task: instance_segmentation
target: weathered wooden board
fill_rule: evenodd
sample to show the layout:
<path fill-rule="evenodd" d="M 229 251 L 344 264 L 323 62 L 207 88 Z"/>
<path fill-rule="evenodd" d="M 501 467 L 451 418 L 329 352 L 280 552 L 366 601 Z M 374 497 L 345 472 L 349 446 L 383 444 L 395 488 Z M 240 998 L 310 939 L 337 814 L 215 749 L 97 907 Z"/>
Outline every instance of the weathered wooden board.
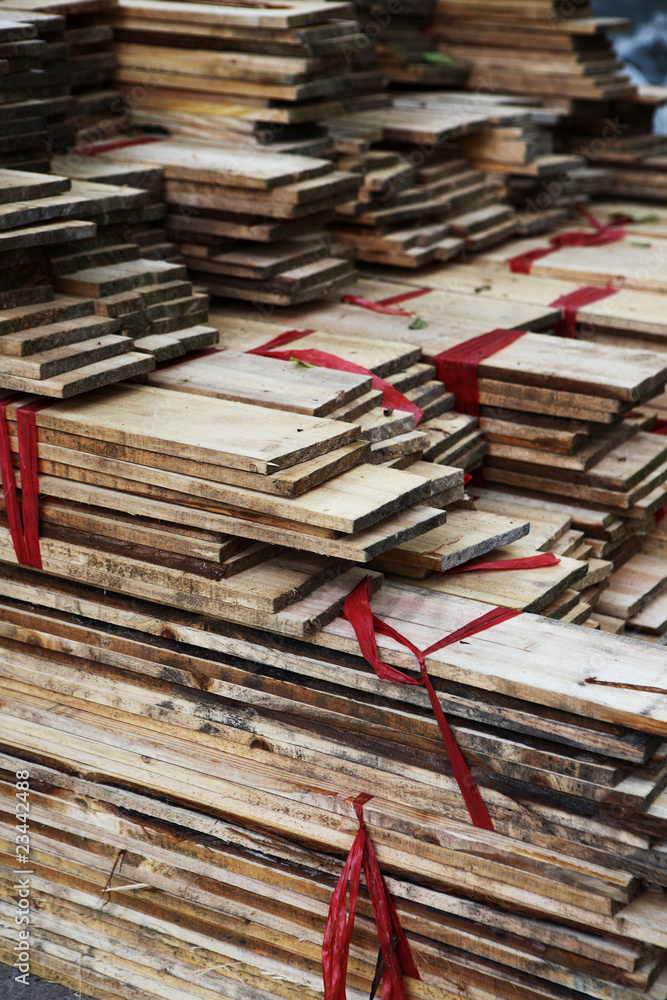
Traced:
<path fill-rule="evenodd" d="M 345 405 L 371 389 L 371 379 L 365 376 L 325 369 L 306 368 L 295 362 L 289 362 L 236 352 L 229 350 L 185 361 L 182 365 L 158 369 L 149 377 L 149 385 L 285 410 L 319 416 L 329 415 L 339 407 Z"/>
<path fill-rule="evenodd" d="M 168 393 L 153 387 L 122 385 L 107 389 L 102 393 L 49 407 L 36 415 L 37 425 L 80 435 L 142 448 L 148 452 L 164 453 L 212 464 L 218 463 L 265 475 L 350 443 L 359 435 L 354 426 L 319 418 L 289 414 L 277 410 L 270 424 L 257 421 L 258 411 L 251 405 L 185 393 Z"/>

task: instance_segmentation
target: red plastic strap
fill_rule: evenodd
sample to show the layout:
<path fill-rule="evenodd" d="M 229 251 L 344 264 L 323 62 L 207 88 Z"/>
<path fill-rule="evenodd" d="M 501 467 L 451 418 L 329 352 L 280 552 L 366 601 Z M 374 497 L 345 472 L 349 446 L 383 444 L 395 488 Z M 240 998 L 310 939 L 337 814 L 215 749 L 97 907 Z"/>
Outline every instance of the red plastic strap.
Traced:
<path fill-rule="evenodd" d="M 17 400 L 21 396 L 11 396 L 0 401 L 0 466 L 4 496 L 12 542 L 19 563 L 41 569 L 42 565 L 39 538 L 39 492 L 37 462 L 37 441 L 35 413 L 53 404 L 54 400 L 36 400 L 16 407 L 17 431 L 22 502 L 20 510 L 16 490 L 6 418 L 6 408 L 8 404 Z"/>
<path fill-rule="evenodd" d="M 217 348 L 211 347 L 207 347 L 176 358 L 168 359 L 157 363 L 155 370 L 163 370 L 196 360 L 211 355 L 224 352 Z"/>
<path fill-rule="evenodd" d="M 655 517 L 655 521 L 656 525 L 660 523 L 667 515 L 667 509 L 661 508 L 656 512 Z"/>
<path fill-rule="evenodd" d="M 535 249 L 511 258 L 507 262 L 512 272 L 517 273 L 529 274 L 534 261 L 564 247 L 571 246 L 586 246 L 601 245 L 625 239 L 626 231 L 621 227 L 615 228 L 608 224 L 603 224 L 578 201 L 577 209 L 595 229 L 593 233 L 582 230 L 573 230 L 558 234 L 551 238 L 547 247 Z"/>
<path fill-rule="evenodd" d="M 667 420 L 660 418 L 657 419 L 652 431 L 652 433 L 660 435 L 667 435 Z"/>
<path fill-rule="evenodd" d="M 316 349 L 310 349 L 290 351 L 277 351 L 272 348 L 284 345 L 314 332 L 308 329 L 307 331 L 290 331 L 280 335 L 247 353 L 288 361 L 297 360 L 319 367 L 361 374 L 372 378 L 372 388 L 383 393 L 383 406 L 388 409 L 412 412 L 415 416 L 415 424 L 419 423 L 423 415 L 423 411 L 395 388 L 366 368 L 332 354 Z"/>
<path fill-rule="evenodd" d="M 358 296 L 348 295 L 343 295 L 341 302 L 353 304 L 372 311 L 388 315 L 411 317 L 415 313 L 393 308 L 396 304 L 419 297 L 432 291 L 432 289 L 427 287 L 423 287 L 375 301 L 371 301 Z"/>
<path fill-rule="evenodd" d="M 78 155 L 87 156 L 92 156 L 101 155 L 115 150 L 138 145 L 162 141 L 168 137 L 164 136 L 144 136 L 128 139 L 122 139 L 96 144 L 93 146 L 84 146 L 76 148 L 73 152 Z"/>
<path fill-rule="evenodd" d="M 563 309 L 564 317 L 554 330 L 558 336 L 565 336 L 572 339 L 576 339 L 577 335 L 576 327 L 578 311 L 583 307 L 617 293 L 618 289 L 608 287 L 590 286 L 585 286 L 562 296 L 550 303 L 551 307 Z"/>
<path fill-rule="evenodd" d="M 373 614 L 370 605 L 373 584 L 371 577 L 366 577 L 349 595 L 341 613 L 352 625 L 364 658 L 373 668 L 379 678 L 413 686 L 425 686 L 452 766 L 453 772 L 463 796 L 474 825 L 490 830 L 494 829 L 492 821 L 475 783 L 447 722 L 425 667 L 425 659 L 431 653 L 510 619 L 521 613 L 515 610 L 503 608 L 495 608 L 422 651 L 406 638 Z M 420 665 L 420 674 L 418 678 L 414 678 L 380 660 L 374 632 L 393 638 L 412 651 Z"/>
<path fill-rule="evenodd" d="M 421 979 L 413 958 L 396 910 L 379 867 L 373 846 L 363 821 L 363 807 L 373 796 L 363 792 L 353 803 L 359 823 L 359 829 L 331 899 L 322 948 L 322 961 L 324 985 L 324 1000 L 346 1000 L 345 988 L 350 945 L 353 931 L 362 866 L 373 909 L 385 970 L 382 994 L 383 1000 L 408 1000 L 402 976 Z M 346 914 L 348 879 L 350 884 L 349 895 L 349 919 Z"/>
<path fill-rule="evenodd" d="M 269 351 L 293 342 L 315 332 L 313 329 L 306 330 L 290 330 L 278 335 L 265 343 L 253 349 L 247 351 L 246 353 L 253 354 L 264 355 Z"/>
<path fill-rule="evenodd" d="M 415 289 L 379 300 L 375 304 L 383 306 L 390 306 L 404 302 L 424 295 L 430 293 L 433 289 L 426 287 Z"/>
<path fill-rule="evenodd" d="M 445 571 L 446 574 L 454 574 L 477 571 L 497 571 L 531 569 L 559 564 L 561 559 L 551 552 L 546 552 L 534 556 L 496 560 L 461 566 Z"/>
<path fill-rule="evenodd" d="M 9 529 L 12 542 L 18 562 L 24 565 L 28 563 L 21 512 L 16 487 L 8 430 L 6 420 L 6 407 L 21 398 L 25 394 L 13 394 L 0 400 L 0 472 L 4 502 L 7 514 Z"/>
<path fill-rule="evenodd" d="M 478 367 L 479 363 L 496 352 L 510 345 L 523 336 L 526 331 L 498 329 L 468 340 L 449 349 L 434 357 L 437 376 L 446 385 L 447 389 L 455 394 L 457 412 L 479 416 Z"/>

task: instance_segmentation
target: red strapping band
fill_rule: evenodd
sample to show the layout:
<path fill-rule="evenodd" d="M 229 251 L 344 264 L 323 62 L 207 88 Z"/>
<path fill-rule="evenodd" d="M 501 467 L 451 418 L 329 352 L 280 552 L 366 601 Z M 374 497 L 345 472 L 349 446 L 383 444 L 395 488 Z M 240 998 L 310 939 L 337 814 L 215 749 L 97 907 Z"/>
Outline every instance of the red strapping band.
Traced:
<path fill-rule="evenodd" d="M 546 552 L 534 556 L 518 558 L 512 558 L 475 563 L 454 568 L 443 572 L 445 574 L 454 574 L 478 571 L 498 571 L 531 569 L 559 564 L 561 559 L 551 552 Z"/>
<path fill-rule="evenodd" d="M 530 274 L 534 261 L 564 247 L 571 246 L 586 246 L 601 245 L 625 239 L 626 231 L 622 227 L 615 228 L 608 224 L 603 224 L 592 215 L 581 203 L 577 201 L 576 206 L 578 210 L 594 228 L 593 233 L 583 230 L 573 230 L 558 234 L 550 238 L 548 247 L 535 249 L 511 258 L 507 262 L 512 272 L 517 273 Z"/>
<path fill-rule="evenodd" d="M 550 303 L 551 307 L 563 309 L 563 320 L 553 329 L 557 336 L 563 336 L 573 339 L 577 339 L 577 318 L 579 309 L 615 294 L 619 291 L 611 287 L 585 286 L 562 296 Z"/>
<path fill-rule="evenodd" d="M 346 1000 L 345 988 L 350 945 L 353 931 L 362 866 L 373 909 L 385 970 L 382 995 L 383 1000 L 407 1000 L 403 976 L 420 980 L 420 974 L 416 966 L 394 905 L 379 867 L 373 846 L 363 821 L 363 807 L 373 796 L 363 792 L 355 799 L 353 804 L 359 823 L 359 829 L 331 899 L 322 948 L 322 961 L 324 985 L 324 1000 Z M 349 919 L 346 915 L 348 879 L 350 884 L 349 893 Z"/>
<path fill-rule="evenodd" d="M 93 146 L 83 146 L 75 149 L 74 151 L 77 155 L 90 156 L 101 155 L 115 150 L 133 146 L 161 141 L 168 137 L 162 136 L 144 136 L 127 139 L 121 139 L 97 144 Z"/>
<path fill-rule="evenodd" d="M 165 360 L 157 363 L 155 370 L 162 370 L 177 366 L 194 360 L 215 354 L 224 352 L 217 348 L 213 347 L 208 347 L 174 358 Z"/>
<path fill-rule="evenodd" d="M 20 398 L 21 394 L 7 397 L 0 401 L 0 469 L 4 498 L 12 543 L 19 563 L 41 569 L 42 564 L 39 540 L 39 491 L 37 465 L 37 441 L 35 413 L 53 404 L 54 400 L 36 400 L 17 407 L 16 411 L 22 503 L 20 507 L 16 489 L 6 417 L 6 406 Z"/>
<path fill-rule="evenodd" d="M 416 289 L 383 299 L 374 302 L 361 297 L 350 295 L 344 295 L 340 301 L 351 304 L 376 312 L 384 314 L 407 317 L 411 317 L 415 313 L 393 308 L 396 304 L 404 302 L 431 292 L 431 288 L 424 287 Z"/>
<path fill-rule="evenodd" d="M 455 394 L 457 412 L 479 416 L 478 364 L 503 348 L 508 346 L 524 335 L 525 331 L 498 329 L 468 340 L 449 349 L 434 357 L 437 376 L 446 385 L 447 389 Z"/>
<path fill-rule="evenodd" d="M 660 435 L 667 435 L 667 419 L 658 418 L 652 430 L 652 433 Z"/>
<path fill-rule="evenodd" d="M 463 796 L 474 825 L 490 830 L 494 829 L 493 824 L 479 791 L 451 731 L 425 667 L 425 659 L 430 654 L 510 619 L 522 612 L 504 608 L 495 608 L 422 651 L 394 629 L 373 614 L 369 603 L 373 588 L 372 577 L 366 577 L 349 595 L 341 613 L 353 628 L 365 660 L 371 665 L 379 678 L 402 684 L 425 687 L 427 691 L 452 767 L 453 772 Z M 374 632 L 393 638 L 412 651 L 420 665 L 420 674 L 418 678 L 414 678 L 380 660 Z"/>
<path fill-rule="evenodd" d="M 395 388 L 368 369 L 329 353 L 315 349 L 280 351 L 274 349 L 300 339 L 314 332 L 313 330 L 298 331 L 294 330 L 281 334 L 264 344 L 246 353 L 285 360 L 299 360 L 315 366 L 361 374 L 372 378 L 372 388 L 383 393 L 383 406 L 388 409 L 412 412 L 415 416 L 415 424 L 419 423 L 423 415 L 423 411 Z"/>

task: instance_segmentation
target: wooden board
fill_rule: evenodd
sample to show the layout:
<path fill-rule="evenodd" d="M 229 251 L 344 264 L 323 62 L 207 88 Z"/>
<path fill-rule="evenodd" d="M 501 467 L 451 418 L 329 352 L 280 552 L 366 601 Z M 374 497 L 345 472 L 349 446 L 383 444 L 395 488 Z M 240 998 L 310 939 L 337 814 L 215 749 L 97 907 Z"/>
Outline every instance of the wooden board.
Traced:
<path fill-rule="evenodd" d="M 283 411 L 277 411 L 270 427 L 257 425 L 255 408 L 245 404 L 185 393 L 167 393 L 150 387 L 125 385 L 111 388 L 96 396 L 56 405 L 38 413 L 36 425 L 72 433 L 79 433 L 107 441 L 141 447 L 148 451 L 190 458 L 206 463 L 223 463 L 234 468 L 266 474 L 345 445 L 359 436 L 354 427 L 322 419 L 289 415 Z M 202 427 L 208 430 L 207 437 L 202 439 Z M 280 442 L 285 433 L 285 443 Z"/>
<path fill-rule="evenodd" d="M 185 362 L 181 365 L 156 370 L 149 379 L 149 384 L 188 393 L 200 394 L 300 413 L 321 416 L 330 414 L 339 407 L 349 403 L 371 389 L 371 379 L 357 374 L 323 369 L 305 368 L 297 364 L 228 350 Z"/>

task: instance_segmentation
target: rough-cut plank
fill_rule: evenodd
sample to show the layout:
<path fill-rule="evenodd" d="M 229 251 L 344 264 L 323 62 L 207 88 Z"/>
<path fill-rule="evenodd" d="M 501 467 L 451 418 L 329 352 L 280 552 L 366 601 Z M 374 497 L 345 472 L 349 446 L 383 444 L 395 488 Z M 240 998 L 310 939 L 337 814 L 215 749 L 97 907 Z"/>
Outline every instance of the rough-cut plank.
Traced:
<path fill-rule="evenodd" d="M 434 676 L 509 695 L 578 714 L 665 735 L 667 731 L 665 652 L 624 637 L 602 635 L 525 613 L 487 631 L 428 656 L 427 667 Z M 374 613 L 412 640 L 420 648 L 425 648 L 488 611 L 488 605 L 455 596 L 390 583 L 371 600 Z M 357 652 L 359 648 L 350 624 L 337 619 L 310 640 L 320 645 Z M 399 666 L 414 667 L 414 657 L 394 640 L 377 636 L 380 658 Z"/>
<path fill-rule="evenodd" d="M 444 525 L 396 548 L 387 553 L 387 557 L 407 566 L 415 566 L 442 572 L 465 563 L 498 547 L 515 541 L 528 533 L 530 525 L 519 520 L 474 510 L 450 510 Z"/>
<path fill-rule="evenodd" d="M 258 420 L 258 409 L 245 404 L 182 393 L 166 393 L 153 387 L 122 385 L 108 389 L 101 393 L 54 406 L 37 414 L 37 425 L 109 441 L 196 460 L 205 463 L 218 463 L 264 475 L 350 443 L 359 435 L 356 427 L 338 422 L 277 411 L 269 424 Z"/>
<path fill-rule="evenodd" d="M 295 412 L 321 416 L 331 414 L 333 410 L 350 402 L 371 389 L 371 379 L 365 376 L 319 368 L 305 368 L 296 363 L 241 353 L 229 350 L 191 360 L 185 359 L 183 364 L 156 370 L 149 378 L 150 385 Z"/>

